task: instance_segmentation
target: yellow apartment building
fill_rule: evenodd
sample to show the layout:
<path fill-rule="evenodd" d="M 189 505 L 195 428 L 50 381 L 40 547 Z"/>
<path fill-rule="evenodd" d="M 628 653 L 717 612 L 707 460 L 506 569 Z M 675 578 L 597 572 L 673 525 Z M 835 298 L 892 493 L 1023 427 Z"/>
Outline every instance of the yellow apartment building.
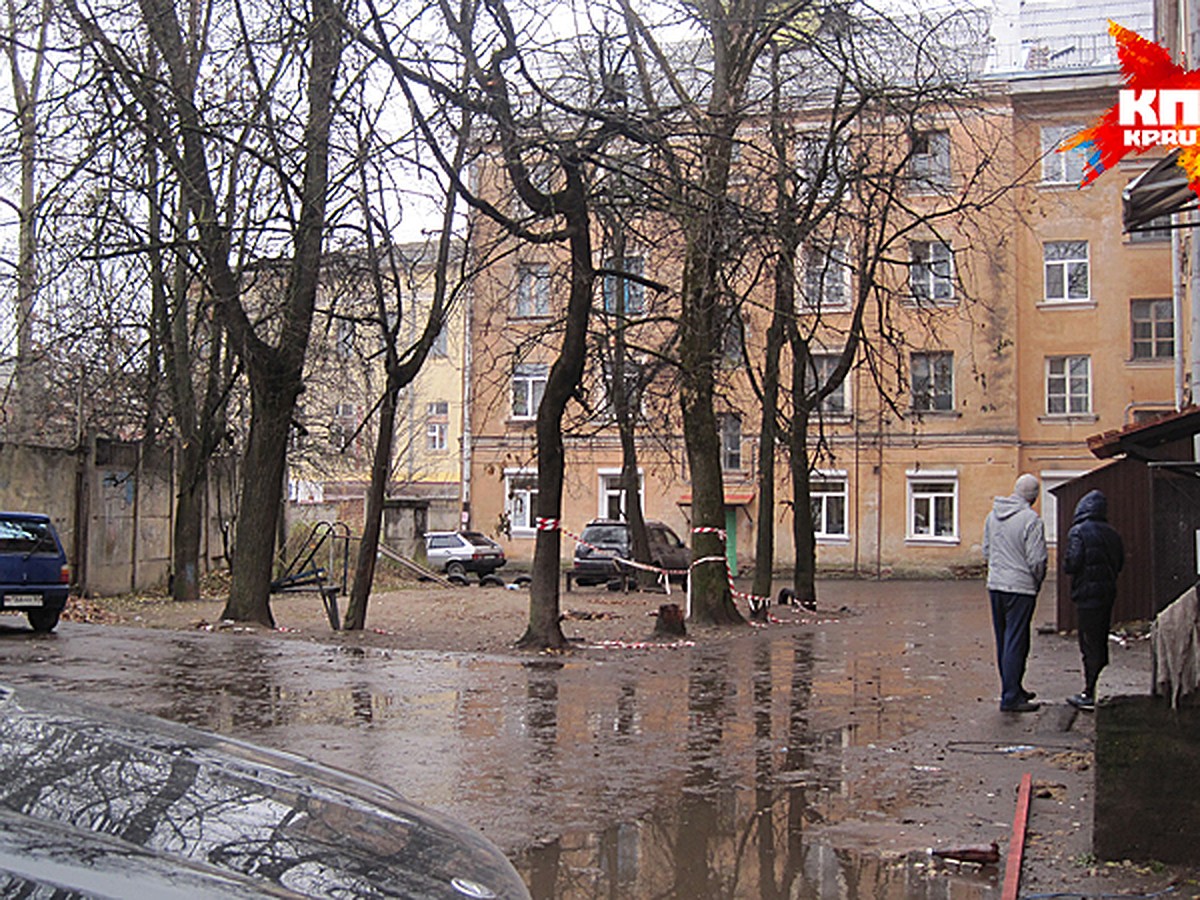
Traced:
<path fill-rule="evenodd" d="M 289 515 L 295 520 L 344 520 L 356 534 L 360 532 L 377 433 L 378 407 L 385 382 L 382 324 L 396 328 L 396 346 L 402 354 L 421 334 L 433 298 L 436 245 L 424 241 L 395 246 L 397 281 L 389 285 L 382 319 L 361 259 L 331 261 L 322 290 L 307 366 L 306 389 L 298 402 L 289 451 L 288 472 Z M 454 289 L 463 252 L 456 246 L 449 268 L 452 300 L 443 327 L 416 379 L 400 392 L 387 496 L 391 506 L 416 511 L 424 530 L 457 529 L 461 510 L 463 401 L 466 307 Z"/>

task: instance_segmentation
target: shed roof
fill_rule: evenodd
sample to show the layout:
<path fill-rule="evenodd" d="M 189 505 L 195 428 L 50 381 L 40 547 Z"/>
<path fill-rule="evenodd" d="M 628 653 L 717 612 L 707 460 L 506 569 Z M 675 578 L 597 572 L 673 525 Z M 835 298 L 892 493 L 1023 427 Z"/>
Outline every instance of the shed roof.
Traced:
<path fill-rule="evenodd" d="M 1118 430 L 1113 430 L 1089 437 L 1087 443 L 1094 456 L 1103 459 L 1111 458 L 1122 453 L 1144 458 L 1158 447 L 1200 434 L 1200 406 L 1192 405 L 1145 423 L 1132 424 Z"/>

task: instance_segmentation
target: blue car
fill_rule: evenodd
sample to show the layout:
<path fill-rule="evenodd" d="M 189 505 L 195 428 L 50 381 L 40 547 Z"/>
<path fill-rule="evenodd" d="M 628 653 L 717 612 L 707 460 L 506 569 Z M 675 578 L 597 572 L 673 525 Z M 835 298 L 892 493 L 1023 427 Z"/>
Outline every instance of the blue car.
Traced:
<path fill-rule="evenodd" d="M 62 544 L 48 516 L 40 514 L 20 512 L 0 512 L 0 609 L 24 611 L 31 627 L 36 631 L 45 633 L 54 630 L 68 597 L 70 570 Z"/>

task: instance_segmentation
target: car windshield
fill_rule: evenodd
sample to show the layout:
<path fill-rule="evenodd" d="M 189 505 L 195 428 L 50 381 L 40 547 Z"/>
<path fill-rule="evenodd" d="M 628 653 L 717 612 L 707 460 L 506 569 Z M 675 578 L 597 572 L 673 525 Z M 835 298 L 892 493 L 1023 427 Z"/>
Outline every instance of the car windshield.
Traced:
<path fill-rule="evenodd" d="M 0 518 L 0 552 L 15 553 L 49 552 L 57 554 L 57 548 L 45 523 L 34 520 L 7 518 Z"/>
<path fill-rule="evenodd" d="M 617 524 L 610 525 L 590 525 L 585 528 L 581 537 L 583 541 L 593 543 L 624 544 L 627 531 L 626 526 Z"/>

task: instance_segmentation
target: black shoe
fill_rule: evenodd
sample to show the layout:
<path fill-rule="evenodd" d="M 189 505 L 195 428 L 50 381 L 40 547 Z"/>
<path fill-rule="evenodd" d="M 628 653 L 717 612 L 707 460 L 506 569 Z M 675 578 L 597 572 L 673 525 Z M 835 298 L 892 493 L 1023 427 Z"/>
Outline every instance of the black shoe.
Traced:
<path fill-rule="evenodd" d="M 1034 700 L 1037 696 L 1035 692 L 1022 689 L 1021 693 L 1025 701 L 1030 701 Z"/>
<path fill-rule="evenodd" d="M 1094 696 L 1086 693 L 1082 693 L 1067 698 L 1069 704 L 1082 711 L 1095 711 L 1095 700 Z"/>
<path fill-rule="evenodd" d="M 1001 706 L 1001 712 L 1016 712 L 1021 713 L 1038 711 L 1040 708 L 1040 704 L 1025 700 L 1009 706 Z"/>

